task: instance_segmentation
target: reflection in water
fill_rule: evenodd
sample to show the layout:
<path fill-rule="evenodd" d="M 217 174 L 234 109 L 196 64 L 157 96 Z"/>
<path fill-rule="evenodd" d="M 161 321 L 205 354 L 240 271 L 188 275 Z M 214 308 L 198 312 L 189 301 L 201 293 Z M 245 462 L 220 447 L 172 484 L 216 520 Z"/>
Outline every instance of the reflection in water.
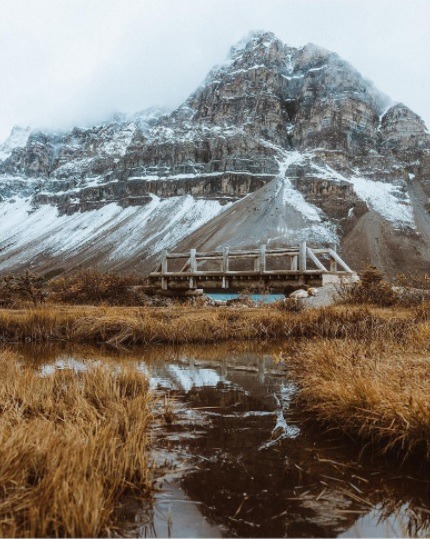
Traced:
<path fill-rule="evenodd" d="M 286 363 L 276 363 L 276 352 L 289 346 L 291 354 L 297 352 L 298 344 L 277 343 L 271 347 L 243 344 L 214 347 L 164 347 L 111 353 L 105 350 L 77 349 L 62 350 L 30 347 L 22 350 L 23 359 L 38 368 L 46 375 L 56 368 L 82 370 L 90 362 L 114 362 L 115 366 L 132 362 L 150 376 L 153 389 L 163 395 L 168 394 L 173 410 L 174 421 L 169 425 L 159 424 L 154 428 L 154 453 L 159 463 L 166 461 L 166 476 L 153 508 L 140 511 L 130 502 L 124 510 L 124 525 L 128 535 L 189 537 L 193 536 L 298 537 L 358 536 L 365 537 L 426 536 L 430 534 L 429 469 L 418 469 L 406 464 L 399 469 L 398 464 L 369 456 L 360 456 L 360 449 L 345 440 L 315 432 L 304 425 L 294 406 L 295 385 Z"/>

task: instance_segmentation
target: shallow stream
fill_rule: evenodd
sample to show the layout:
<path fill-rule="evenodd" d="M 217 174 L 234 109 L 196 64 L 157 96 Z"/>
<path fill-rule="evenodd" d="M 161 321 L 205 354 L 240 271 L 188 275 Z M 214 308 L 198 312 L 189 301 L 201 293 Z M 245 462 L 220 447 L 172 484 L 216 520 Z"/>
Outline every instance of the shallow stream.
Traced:
<path fill-rule="evenodd" d="M 162 537 L 399 537 L 412 536 L 425 537 L 430 535 L 430 481 L 428 467 L 420 463 L 400 465 L 398 461 L 374 457 L 343 437 L 321 433 L 313 426 L 304 423 L 293 402 L 297 389 L 287 362 L 279 361 L 279 356 L 289 345 L 281 343 L 257 347 L 241 343 L 218 346 L 167 347 L 119 352 L 87 348 L 72 349 L 28 347 L 20 349 L 25 361 L 47 374 L 55 369 L 84 370 L 89 362 L 132 362 L 150 376 L 152 387 L 160 397 L 158 407 L 165 419 L 153 431 L 153 455 L 158 465 L 163 467 L 165 476 L 159 481 L 154 504 L 145 506 L 132 501 L 126 506 L 122 517 L 125 534 L 129 536 Z"/>

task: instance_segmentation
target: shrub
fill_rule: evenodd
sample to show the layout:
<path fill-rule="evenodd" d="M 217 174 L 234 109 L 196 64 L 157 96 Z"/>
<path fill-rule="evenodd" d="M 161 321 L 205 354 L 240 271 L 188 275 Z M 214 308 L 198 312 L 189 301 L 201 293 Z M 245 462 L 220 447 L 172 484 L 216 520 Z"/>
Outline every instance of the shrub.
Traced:
<path fill-rule="evenodd" d="M 21 301 L 30 300 L 34 306 L 44 302 L 47 296 L 46 283 L 45 278 L 26 270 L 23 274 L 15 276 L 16 275 L 10 275 L 2 277 L 0 281 L 0 307 L 15 307 Z"/>
<path fill-rule="evenodd" d="M 112 272 L 103 273 L 93 269 L 83 269 L 76 272 L 58 277 L 50 282 L 50 289 L 52 293 L 52 297 L 55 301 L 73 304 L 99 304 L 103 303 L 111 305 L 137 305 L 143 303 L 143 295 L 136 286 L 137 280 L 129 276 L 125 276 Z"/>
<path fill-rule="evenodd" d="M 368 266 L 360 275 L 360 281 L 352 284 L 342 284 L 337 290 L 341 301 L 345 303 L 355 303 L 364 304 L 369 303 L 385 307 L 394 305 L 398 300 L 399 296 L 390 284 L 384 280 L 384 274 L 374 266 Z"/>
<path fill-rule="evenodd" d="M 12 275 L 8 275 L 0 279 L 0 307 L 7 308 L 13 307 L 15 304 L 16 298 L 14 293 L 14 289 L 13 285 L 14 279 Z"/>
<path fill-rule="evenodd" d="M 407 274 L 399 274 L 396 276 L 395 283 L 397 287 L 399 298 L 399 303 L 405 307 L 413 307 L 418 306 L 426 302 L 430 302 L 430 275 L 424 275 L 418 272 Z"/>

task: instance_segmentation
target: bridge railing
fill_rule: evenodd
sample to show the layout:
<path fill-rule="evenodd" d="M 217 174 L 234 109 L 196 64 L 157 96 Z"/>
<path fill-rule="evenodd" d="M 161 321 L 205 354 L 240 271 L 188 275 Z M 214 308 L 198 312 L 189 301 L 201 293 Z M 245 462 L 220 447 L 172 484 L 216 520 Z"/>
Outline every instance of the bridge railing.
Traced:
<path fill-rule="evenodd" d="M 346 273 L 353 274 L 353 271 L 336 252 L 334 248 L 321 248 L 309 247 L 304 240 L 298 247 L 284 248 L 268 248 L 263 244 L 258 249 L 244 250 L 237 250 L 226 247 L 221 251 L 198 252 L 195 248 L 185 253 L 170 253 L 165 251 L 161 262 L 156 271 L 151 273 L 149 277 L 156 277 L 202 275 L 236 275 L 245 274 L 266 275 L 284 273 Z M 231 270 L 232 262 L 239 260 L 253 260 L 253 270 Z M 284 258 L 288 260 L 283 269 L 268 270 L 268 262 L 277 258 Z M 169 261 L 177 261 L 182 259 L 185 263 L 179 268 L 169 268 Z M 204 264 L 211 261 L 212 269 L 203 268 Z M 316 269 L 310 269 L 308 261 L 312 262 Z M 214 264 L 219 267 L 214 269 Z"/>

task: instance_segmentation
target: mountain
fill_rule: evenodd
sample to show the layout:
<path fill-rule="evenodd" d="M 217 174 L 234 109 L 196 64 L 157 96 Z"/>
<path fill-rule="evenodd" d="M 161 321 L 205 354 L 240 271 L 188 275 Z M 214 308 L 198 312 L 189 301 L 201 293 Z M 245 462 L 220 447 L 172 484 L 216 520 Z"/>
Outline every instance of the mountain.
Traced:
<path fill-rule="evenodd" d="M 0 272 L 29 266 L 44 272 L 93 264 L 108 269 L 150 271 L 163 250 L 210 249 L 226 246 L 249 247 L 265 242 L 272 246 L 291 245 L 303 238 L 314 244 L 337 244 L 345 260 L 356 270 L 371 262 L 390 274 L 414 270 L 425 271 L 430 265 L 430 136 L 422 119 L 405 105 L 393 102 L 336 53 L 310 44 L 300 48 L 289 47 L 269 32 L 254 32 L 231 49 L 227 62 L 212 69 L 201 86 L 174 112 L 152 109 L 133 115 L 116 115 L 101 125 L 62 132 L 37 131 L 15 128 L 0 149 Z"/>

